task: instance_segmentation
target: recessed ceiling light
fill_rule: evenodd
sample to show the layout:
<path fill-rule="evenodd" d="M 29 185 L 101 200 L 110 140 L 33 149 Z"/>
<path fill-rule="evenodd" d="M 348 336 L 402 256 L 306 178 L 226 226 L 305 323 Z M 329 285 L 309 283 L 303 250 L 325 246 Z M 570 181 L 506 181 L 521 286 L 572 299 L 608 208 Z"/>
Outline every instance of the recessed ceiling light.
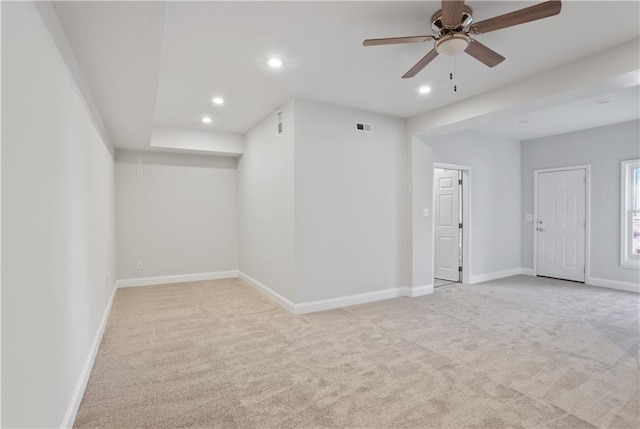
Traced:
<path fill-rule="evenodd" d="M 214 97 L 212 100 L 213 103 L 217 105 L 222 105 L 224 103 L 224 99 L 220 97 Z"/>
<path fill-rule="evenodd" d="M 423 86 L 418 89 L 419 93 L 423 94 L 427 94 L 427 93 L 431 92 L 431 88 L 428 86 Z"/>
<path fill-rule="evenodd" d="M 268 61 L 269 66 L 274 67 L 272 68 L 277 68 L 281 67 L 283 63 L 281 59 L 277 58 L 270 58 Z"/>
<path fill-rule="evenodd" d="M 211 117 L 205 116 L 202 118 L 202 122 L 206 124 L 210 124 L 212 121 Z"/>
<path fill-rule="evenodd" d="M 599 104 L 606 104 L 610 102 L 610 100 L 606 99 L 600 99 L 602 100 L 597 100 L 596 103 Z"/>
<path fill-rule="evenodd" d="M 523 124 L 528 124 L 529 122 L 528 120 L 524 119 L 520 120 L 519 119 L 518 123 Z"/>

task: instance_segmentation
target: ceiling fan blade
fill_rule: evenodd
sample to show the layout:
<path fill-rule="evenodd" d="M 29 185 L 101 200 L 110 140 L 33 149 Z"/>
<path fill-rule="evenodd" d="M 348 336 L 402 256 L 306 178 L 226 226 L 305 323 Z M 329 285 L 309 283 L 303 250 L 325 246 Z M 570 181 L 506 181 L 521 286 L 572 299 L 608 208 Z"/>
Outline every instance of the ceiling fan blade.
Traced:
<path fill-rule="evenodd" d="M 428 35 L 424 35 L 422 36 L 399 37 L 389 38 L 369 39 L 363 40 L 363 46 L 387 45 L 390 44 L 416 43 L 425 42 L 434 39 L 434 36 Z"/>
<path fill-rule="evenodd" d="M 552 0 L 499 16 L 475 23 L 470 26 L 470 32 L 474 34 L 481 34 L 521 24 L 545 18 L 559 14 L 561 10 L 561 1 Z"/>
<path fill-rule="evenodd" d="M 464 0 L 442 0 L 442 21 L 443 25 L 447 28 L 455 28 L 460 26 L 461 24 L 462 17 L 464 5 Z"/>
<path fill-rule="evenodd" d="M 438 52 L 434 49 L 433 49 L 428 53 L 417 63 L 407 72 L 401 78 L 411 78 L 415 76 L 435 58 L 438 56 Z"/>
<path fill-rule="evenodd" d="M 501 63 L 505 58 L 478 41 L 472 40 L 468 46 L 464 51 L 489 67 L 493 67 Z"/>

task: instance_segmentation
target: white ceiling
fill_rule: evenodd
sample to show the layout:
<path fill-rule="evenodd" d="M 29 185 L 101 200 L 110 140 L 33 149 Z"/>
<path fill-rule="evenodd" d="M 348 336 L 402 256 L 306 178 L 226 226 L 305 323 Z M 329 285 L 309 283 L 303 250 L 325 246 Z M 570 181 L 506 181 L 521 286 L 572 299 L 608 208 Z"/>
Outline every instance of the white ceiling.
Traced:
<path fill-rule="evenodd" d="M 150 2 L 79 2 L 55 2 L 54 6 L 85 75 L 112 141 L 116 147 L 148 148 L 154 123 L 154 113 L 165 16 L 165 4 Z"/>
<path fill-rule="evenodd" d="M 473 129 L 481 133 L 510 138 L 522 141 L 607 125 L 622 122 L 640 119 L 640 90 L 637 85 L 623 90 L 606 93 L 518 116 L 503 118 Z"/>
<path fill-rule="evenodd" d="M 585 1 L 564 1 L 561 15 L 476 37 L 508 59 L 492 70 L 467 55 L 457 56 L 454 65 L 448 57 L 439 57 L 414 79 L 399 78 L 431 48 L 431 43 L 362 48 L 362 39 L 369 38 L 430 34 L 430 16 L 440 8 L 440 2 L 264 2 L 57 2 L 55 7 L 82 66 L 115 145 L 119 147 L 148 148 L 151 129 L 155 124 L 222 132 L 244 133 L 261 118 L 294 96 L 403 117 L 410 117 L 490 90 L 640 37 L 639 2 Z M 488 1 L 467 1 L 477 21 L 538 3 L 529 1 Z M 265 64 L 271 54 L 283 58 L 284 66 L 278 70 L 271 69 Z M 454 66 L 458 92 L 454 93 L 448 75 Z M 418 95 L 417 88 L 425 83 L 433 88 L 429 95 Z M 224 106 L 212 106 L 211 99 L 216 94 L 226 99 Z M 208 126 L 201 123 L 202 115 L 210 115 L 214 122 Z M 500 125 L 509 134 L 509 122 Z"/>

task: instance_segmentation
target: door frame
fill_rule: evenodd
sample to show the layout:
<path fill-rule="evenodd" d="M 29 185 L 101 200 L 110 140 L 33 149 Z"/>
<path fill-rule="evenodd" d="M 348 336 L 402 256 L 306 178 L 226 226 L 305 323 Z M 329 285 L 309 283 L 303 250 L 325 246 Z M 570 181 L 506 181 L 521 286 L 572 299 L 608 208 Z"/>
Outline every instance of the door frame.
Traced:
<path fill-rule="evenodd" d="M 462 232 L 462 275 L 461 282 L 469 285 L 471 261 L 472 257 L 471 248 L 471 167 L 462 165 L 434 162 L 432 168 L 432 179 L 434 176 L 434 169 L 438 168 L 450 170 L 458 170 L 462 172 L 462 196 L 461 200 L 462 206 L 462 221 L 463 225 Z M 432 254 L 431 267 L 432 277 L 435 273 L 435 240 L 432 240 Z M 435 236 L 435 213 L 432 216 L 432 236 Z M 432 212 L 435 207 L 433 195 L 432 200 Z"/>
<path fill-rule="evenodd" d="M 533 275 L 537 277 L 538 260 L 537 262 L 538 250 L 538 235 L 536 230 L 538 222 L 538 175 L 541 173 L 564 171 L 585 170 L 585 221 L 586 225 L 585 230 L 585 284 L 589 283 L 590 277 L 590 246 L 591 224 L 591 203 L 590 199 L 591 187 L 591 175 L 590 164 L 576 165 L 561 167 L 538 169 L 533 170 L 533 185 L 534 189 L 533 196 L 533 224 L 532 228 L 533 238 Z"/>

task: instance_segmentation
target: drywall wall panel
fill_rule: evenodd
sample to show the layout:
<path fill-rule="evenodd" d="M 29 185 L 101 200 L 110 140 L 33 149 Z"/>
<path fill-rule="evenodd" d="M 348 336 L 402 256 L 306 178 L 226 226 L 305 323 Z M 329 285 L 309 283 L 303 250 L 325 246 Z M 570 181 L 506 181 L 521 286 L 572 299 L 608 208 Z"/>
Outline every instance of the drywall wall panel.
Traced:
<path fill-rule="evenodd" d="M 220 272 L 237 270 L 237 174 L 235 158 L 122 150 L 116 150 L 117 279 L 126 279 Z"/>
<path fill-rule="evenodd" d="M 306 100 L 295 99 L 295 275 L 299 303 L 377 291 L 408 285 L 408 156 L 403 119 Z M 371 132 L 356 132 L 356 121 L 371 125 Z"/>
<path fill-rule="evenodd" d="M 2 328 L 2 427 L 61 427 L 77 398 L 74 393 L 85 375 L 83 370 L 113 290 L 115 269 L 114 162 L 111 154 L 96 129 L 82 95 L 33 3 L 2 3 Z"/>
<path fill-rule="evenodd" d="M 291 301 L 295 302 L 294 268 L 294 183 L 294 157 L 293 100 L 282 107 L 283 130 L 278 134 L 276 111 L 270 114 L 256 125 L 245 135 L 244 153 L 238 162 L 238 262 L 239 271 Z"/>
<path fill-rule="evenodd" d="M 433 195 L 433 152 L 431 146 L 415 136 L 411 136 L 409 143 L 410 153 L 410 183 L 409 193 L 410 199 L 410 212 L 409 221 L 411 226 L 410 237 L 410 286 L 417 287 L 433 285 L 433 222 L 432 217 Z M 425 210 L 428 210 L 429 216 L 425 216 Z"/>
<path fill-rule="evenodd" d="M 230 156 L 238 156 L 242 154 L 243 146 L 243 137 L 241 134 L 227 133 L 223 133 L 156 125 L 153 128 L 151 137 L 150 146 L 160 151 L 165 150 L 173 152 L 199 153 L 207 155 Z"/>
<path fill-rule="evenodd" d="M 521 253 L 523 267 L 533 268 L 533 223 L 524 220 L 525 214 L 533 214 L 533 170 L 587 164 L 591 165 L 591 196 L 590 276 L 600 279 L 636 283 L 640 282 L 640 271 L 620 266 L 620 175 L 621 161 L 640 158 L 640 120 L 621 123 L 522 142 L 522 212 L 523 220 L 521 229 L 522 241 Z"/>
<path fill-rule="evenodd" d="M 470 275 L 471 281 L 476 277 L 520 268 L 520 200 L 521 196 L 520 141 L 489 136 L 473 132 L 462 132 L 428 140 L 432 153 L 432 162 L 461 165 L 470 167 L 470 224 L 471 258 Z M 429 187 L 433 187 L 433 173 L 429 177 Z"/>

